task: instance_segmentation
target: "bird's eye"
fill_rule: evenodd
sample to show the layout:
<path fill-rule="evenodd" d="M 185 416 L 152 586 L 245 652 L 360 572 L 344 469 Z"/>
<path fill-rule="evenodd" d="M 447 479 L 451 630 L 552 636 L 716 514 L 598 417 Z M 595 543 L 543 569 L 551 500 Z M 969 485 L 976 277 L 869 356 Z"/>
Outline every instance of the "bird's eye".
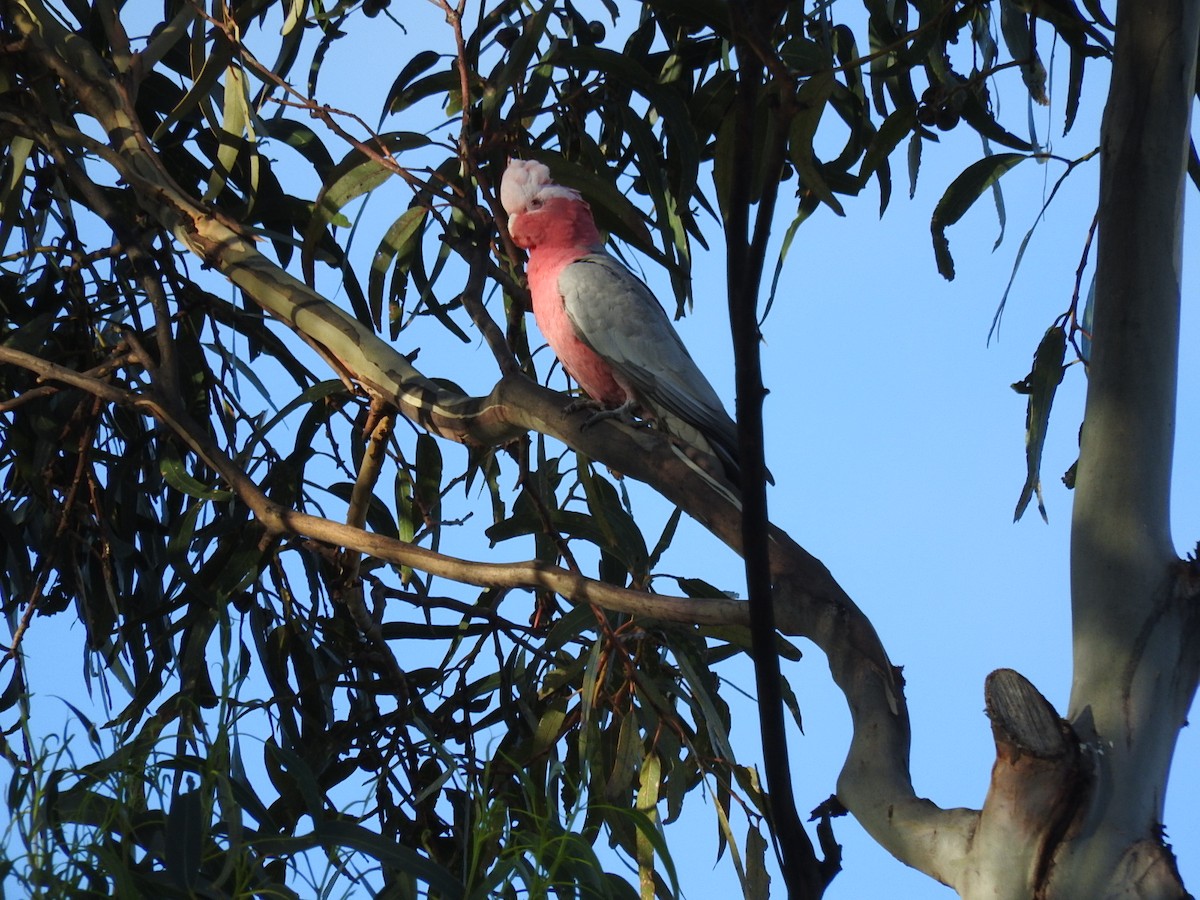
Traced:
<path fill-rule="evenodd" d="M 529 200 L 528 204 L 528 208 L 533 210 L 540 209 L 543 205 L 544 202 L 541 198 L 535 197 Z"/>

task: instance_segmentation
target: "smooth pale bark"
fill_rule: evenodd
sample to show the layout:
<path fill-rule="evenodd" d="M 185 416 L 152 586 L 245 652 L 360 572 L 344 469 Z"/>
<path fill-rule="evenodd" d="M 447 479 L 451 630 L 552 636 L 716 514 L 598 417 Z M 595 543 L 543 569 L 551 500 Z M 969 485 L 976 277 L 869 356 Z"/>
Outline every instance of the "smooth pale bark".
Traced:
<path fill-rule="evenodd" d="M 1072 528 L 1072 580 L 1075 672 L 1068 716 L 1091 758 L 1093 785 L 1076 838 L 1063 848 L 1056 888 L 1072 886 L 1078 896 L 1182 896 L 1182 888 L 1160 841 L 1166 783 L 1177 737 L 1195 693 L 1198 652 L 1194 605 L 1178 587 L 1178 566 L 1169 531 L 1171 455 L 1174 448 L 1184 191 L 1200 12 L 1196 0 L 1142 0 L 1117 6 L 1116 56 L 1102 133 L 1097 271 L 1091 361 Z M 1120 883 L 1135 873 L 1140 882 L 1135 886 Z"/>
<path fill-rule="evenodd" d="M 1054 883 L 1064 897 L 1069 883 L 1077 896 L 1179 897 L 1184 895 L 1168 853 L 1160 849 L 1163 805 L 1172 752 L 1196 688 L 1198 655 L 1195 602 L 1186 598 L 1169 530 L 1169 499 L 1175 418 L 1185 176 L 1200 20 L 1200 5 L 1194 0 L 1142 0 L 1118 5 L 1114 72 L 1102 129 L 1100 202 L 1093 347 L 1072 527 L 1072 600 L 1075 673 L 1068 715 L 1089 755 L 1094 783 L 1075 838 L 1063 848 Z"/>
<path fill-rule="evenodd" d="M 1169 531 L 1169 495 L 1174 437 L 1185 178 L 1200 19 L 1197 0 L 1125 1 L 1118 6 L 1114 67 L 1102 131 L 1096 290 L 1088 393 L 1072 524 L 1072 587 L 1074 678 L 1067 720 L 1059 721 L 1048 703 L 1014 673 L 989 681 L 988 709 L 997 743 L 997 760 L 964 879 L 954 885 L 962 897 L 1061 900 L 1124 898 L 1164 899 L 1188 897 L 1162 836 L 1162 812 L 1171 757 L 1200 674 L 1196 566 L 1177 560 Z M 1004 686 L 1001 703 L 992 692 Z"/>

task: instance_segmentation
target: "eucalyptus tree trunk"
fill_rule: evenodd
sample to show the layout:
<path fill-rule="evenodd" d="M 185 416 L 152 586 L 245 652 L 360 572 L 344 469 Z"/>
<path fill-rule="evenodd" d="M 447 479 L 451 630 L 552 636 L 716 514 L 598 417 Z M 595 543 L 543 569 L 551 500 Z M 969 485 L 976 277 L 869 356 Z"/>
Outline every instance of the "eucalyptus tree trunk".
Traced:
<path fill-rule="evenodd" d="M 1102 129 L 1099 241 L 1093 348 L 1072 528 L 1072 596 L 1075 672 L 1068 717 L 1091 758 L 1093 783 L 1078 824 L 1081 839 L 1069 844 L 1060 865 L 1080 896 L 1104 896 L 1138 885 L 1138 896 L 1184 896 L 1172 859 L 1162 843 L 1162 813 L 1171 756 L 1196 688 L 1200 660 L 1195 595 L 1197 571 L 1177 561 L 1169 529 L 1170 484 L 1176 404 L 1184 183 L 1195 82 L 1200 6 L 1195 0 L 1159 0 L 1120 4 L 1112 86 Z"/>
<path fill-rule="evenodd" d="M 989 683 L 988 706 L 997 740 L 998 759 L 971 852 L 976 862 L 958 888 L 964 898 L 1181 898 L 1187 896 L 1162 833 L 1162 813 L 1171 757 L 1196 688 L 1200 661 L 1197 600 L 1200 568 L 1176 557 L 1169 529 L 1169 500 L 1176 400 L 1184 186 L 1195 81 L 1200 5 L 1196 0 L 1125 1 L 1118 5 L 1114 68 L 1102 129 L 1098 253 L 1092 349 L 1073 518 L 1071 554 L 1074 678 L 1066 721 L 1059 720 L 1047 703 L 1016 673 L 998 673 Z"/>

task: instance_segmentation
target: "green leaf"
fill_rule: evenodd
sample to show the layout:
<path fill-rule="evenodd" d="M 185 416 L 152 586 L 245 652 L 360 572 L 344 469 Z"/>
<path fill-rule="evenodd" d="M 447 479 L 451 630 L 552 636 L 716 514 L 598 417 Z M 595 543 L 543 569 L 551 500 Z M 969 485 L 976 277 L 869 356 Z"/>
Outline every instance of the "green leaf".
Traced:
<path fill-rule="evenodd" d="M 24 666 L 15 666 L 8 684 L 0 695 L 0 712 L 5 712 L 20 700 L 28 697 L 28 690 L 24 679 Z"/>
<path fill-rule="evenodd" d="M 604 641 L 594 640 L 587 656 L 580 694 L 581 716 L 580 728 L 577 741 L 579 757 L 582 763 L 589 766 L 595 762 L 592 757 L 591 743 L 597 731 L 595 704 L 600 661 L 604 645 Z"/>
<path fill-rule="evenodd" d="M 392 165 L 380 158 L 354 148 L 327 174 L 317 198 L 312 218 L 305 232 L 302 247 L 302 262 L 306 279 L 311 285 L 316 252 L 327 226 L 346 205 L 358 197 L 375 189 L 388 180 L 395 171 Z M 427 146 L 431 140 L 423 135 L 410 132 L 396 132 L 380 136 L 372 142 L 374 150 L 384 157 L 390 157 L 398 153 Z"/>
<path fill-rule="evenodd" d="M 556 5 L 555 0 L 546 0 L 538 11 L 527 19 L 524 27 L 495 73 L 490 79 L 481 104 L 482 112 L 485 118 L 491 118 L 511 95 L 516 85 L 524 83 L 526 71 L 537 50 L 539 42 L 545 35 L 548 23 Z"/>
<path fill-rule="evenodd" d="M 880 215 L 887 208 L 887 198 L 890 194 L 890 178 L 887 182 L 885 189 L 884 169 L 900 141 L 913 132 L 915 125 L 915 104 L 897 109 L 888 116 L 880 126 L 866 150 L 860 172 L 860 180 L 864 182 L 874 173 L 878 173 L 880 177 L 881 203 Z"/>
<path fill-rule="evenodd" d="M 378 534 L 390 536 L 397 534 L 397 524 L 391 512 L 383 502 L 373 494 L 369 500 L 366 512 L 366 523 L 372 531 Z M 354 485 L 348 482 L 336 482 L 328 486 L 327 490 L 333 495 L 346 502 L 350 501 L 354 491 Z"/>
<path fill-rule="evenodd" d="M 0 246 L 7 247 L 12 228 L 20 221 L 25 208 L 22 186 L 29 159 L 36 143 L 31 139 L 14 134 L 9 140 L 4 162 L 4 169 L 6 176 L 0 187 Z"/>
<path fill-rule="evenodd" d="M 766 900 L 770 895 L 770 875 L 766 866 L 767 842 L 756 825 L 751 824 L 748 829 L 745 845 L 746 869 L 746 877 L 743 886 L 745 900 Z"/>
<path fill-rule="evenodd" d="M 1064 136 L 1071 130 L 1077 115 L 1082 94 L 1082 88 L 1086 56 L 1073 47 L 1070 56 L 1067 99 L 1065 107 Z"/>
<path fill-rule="evenodd" d="M 702 711 L 702 725 L 707 730 L 716 753 L 729 761 L 736 758 L 729 740 L 723 717 L 718 712 L 714 698 L 687 653 L 680 652 L 677 656 L 677 661 L 694 698 Z"/>
<path fill-rule="evenodd" d="M 263 130 L 266 137 L 284 142 L 295 150 L 312 165 L 315 172 L 324 182 L 335 167 L 335 162 L 315 131 L 305 124 L 281 117 L 274 117 L 263 122 Z"/>
<path fill-rule="evenodd" d="M 768 297 L 760 318 L 760 324 L 764 323 L 772 308 L 786 258 L 799 227 L 811 214 L 818 205 L 814 202 L 805 203 L 801 201 L 797 214 L 786 230 L 775 265 Z"/>
<path fill-rule="evenodd" d="M 389 294 L 389 302 L 403 296 L 408 268 L 416 242 L 420 240 L 429 211 L 426 206 L 413 206 L 404 212 L 389 228 L 381 240 L 371 264 L 368 283 L 368 293 L 372 318 L 377 329 L 383 331 L 384 285 L 387 272 L 395 259 L 394 275 Z M 400 323 L 401 313 L 399 309 L 394 313 L 388 313 L 394 339 Z"/>
<path fill-rule="evenodd" d="M 599 72 L 645 98 L 651 105 L 651 117 L 657 116 L 663 123 L 665 135 L 670 143 L 671 156 L 680 176 L 679 197 L 685 200 L 689 197 L 695 185 L 699 166 L 701 149 L 691 118 L 691 113 L 676 87 L 659 81 L 641 64 L 629 55 L 598 47 L 568 47 L 560 45 L 549 60 L 556 65 L 572 67 Z M 644 166 L 650 163 L 649 159 L 642 160 Z"/>
<path fill-rule="evenodd" d="M 780 57 L 798 76 L 810 76 L 822 69 L 828 69 L 833 61 L 829 46 L 818 43 L 801 34 L 796 34 L 786 40 L 779 51 Z"/>
<path fill-rule="evenodd" d="M 730 648 L 711 648 L 707 658 L 712 662 L 732 655 L 736 652 L 750 652 L 752 645 L 750 629 L 742 625 L 725 625 L 715 626 L 701 625 L 695 632 L 709 639 L 726 642 Z M 775 639 L 776 652 L 783 660 L 798 661 L 802 658 L 802 652 L 781 634 L 776 634 Z M 720 596 L 720 593 L 693 594 L 689 591 L 685 591 L 690 596 L 703 597 Z"/>
<path fill-rule="evenodd" d="M 648 554 L 643 536 L 635 521 L 624 508 L 616 491 L 607 480 L 595 474 L 593 467 L 589 464 L 581 464 L 579 471 L 590 512 L 603 537 L 602 548 L 621 560 L 630 575 L 637 579 L 647 573 Z"/>
<path fill-rule="evenodd" d="M 648 820 L 643 827 L 639 821 L 636 848 L 639 876 L 643 896 L 652 896 L 654 892 L 654 853 L 656 846 L 666 850 L 659 828 L 655 819 L 661 781 L 661 762 L 656 753 L 650 752 L 644 758 L 641 765 L 636 803 L 637 811 L 643 813 Z M 672 868 L 668 868 L 673 884 L 672 896 L 679 895 Z M 665 857 L 665 861 L 669 862 L 669 857 Z"/>
<path fill-rule="evenodd" d="M 612 764 L 605 784 L 604 795 L 609 798 L 621 797 L 631 785 L 644 752 L 637 716 L 634 712 L 628 712 L 621 718 L 615 751 L 612 756 Z"/>
<path fill-rule="evenodd" d="M 264 853 L 281 857 L 298 856 L 311 849 L 320 848 L 345 847 L 364 854 L 383 863 L 399 872 L 407 873 L 427 884 L 448 900 L 461 900 L 465 892 L 461 883 L 448 870 L 412 849 L 351 822 L 327 819 L 321 819 L 310 835 L 295 837 L 262 837 L 257 843 Z"/>
<path fill-rule="evenodd" d="M 832 71 L 825 70 L 807 79 L 796 95 L 796 103 L 800 110 L 792 120 L 789 131 L 788 144 L 788 153 L 800 179 L 802 189 L 811 191 L 824 203 L 840 216 L 845 215 L 844 210 L 827 183 L 818 166 L 813 144 L 819 122 L 836 86 Z"/>
<path fill-rule="evenodd" d="M 203 795 L 199 789 L 192 789 L 175 795 L 172 799 L 168 813 L 164 835 L 166 871 L 176 886 L 190 892 L 199 885 L 202 856 L 202 844 L 208 829 L 203 810 Z"/>
<path fill-rule="evenodd" d="M 441 512 L 440 508 L 443 461 L 439 444 L 432 436 L 425 432 L 420 432 L 417 437 L 415 498 L 420 504 L 432 536 L 431 547 L 436 550 L 438 546 L 440 531 L 439 523 Z"/>
<path fill-rule="evenodd" d="M 967 167 L 949 186 L 935 208 L 931 222 L 934 250 L 939 272 L 948 280 L 952 280 L 955 273 L 945 229 L 959 221 L 984 191 L 990 187 L 1009 170 L 1030 157 L 1026 154 L 1012 153 L 990 155 Z"/>
<path fill-rule="evenodd" d="M 218 80 L 233 59 L 235 47 L 221 32 L 215 30 L 212 49 L 206 47 L 207 22 L 193 14 L 186 18 L 194 20 L 191 48 L 194 69 L 198 69 L 193 79 L 191 88 L 156 128 L 151 138 L 153 143 L 158 144 L 175 125 L 189 115 L 200 105 L 205 111 L 207 119 L 213 119 L 208 110 L 211 93 Z M 183 17 L 181 13 L 171 24 L 175 26 L 183 25 Z"/>
<path fill-rule="evenodd" d="M 217 152 L 217 165 L 212 169 L 203 199 L 207 203 L 212 201 L 225 189 L 227 177 L 233 170 L 243 143 L 243 135 L 250 122 L 249 98 L 246 89 L 243 70 L 231 64 L 226 70 L 224 82 L 224 102 L 222 110 L 222 123 L 217 135 L 220 142 Z"/>
<path fill-rule="evenodd" d="M 140 55 L 141 70 L 148 73 L 155 70 L 159 62 L 164 59 L 180 40 L 187 36 L 187 27 L 202 14 L 198 9 L 188 4 L 180 4 L 172 20 L 168 22 L 164 22 L 152 32 L 150 37 Z"/>
<path fill-rule="evenodd" d="M 556 700 L 550 706 L 539 721 L 532 740 L 532 744 L 529 753 L 531 759 L 535 759 L 541 756 L 557 743 L 560 736 L 567 712 L 565 700 Z"/>
<path fill-rule="evenodd" d="M 160 459 L 159 468 L 161 473 L 168 484 L 187 495 L 202 500 L 224 501 L 231 499 L 233 495 L 231 491 L 222 489 L 212 488 L 191 476 L 186 469 L 183 461 L 179 457 L 165 455 Z"/>
<path fill-rule="evenodd" d="M 251 383 L 265 402 L 277 413 L 279 412 L 271 397 L 271 393 L 255 371 L 237 352 L 233 351 L 219 343 L 206 343 L 203 345 L 222 358 L 226 364 Z M 235 396 L 241 399 L 241 393 L 235 377 L 231 386 Z"/>
<path fill-rule="evenodd" d="M 1015 136 L 1001 126 L 972 90 L 962 94 L 964 101 L 960 111 L 962 120 L 972 127 L 983 137 L 1013 150 L 1029 153 L 1035 149 L 1029 142 Z"/>
<path fill-rule="evenodd" d="M 989 343 L 992 335 L 998 331 L 1000 323 L 1008 298 L 1013 286 L 1024 255 L 1039 224 L 1044 221 L 1046 212 L 1056 197 L 1058 192 L 1078 163 L 1098 155 L 1098 148 L 1074 163 L 1069 165 L 1056 182 L 1049 194 L 1044 201 L 1037 217 L 1024 236 L 1015 256 L 1009 280 L 996 310 L 988 336 Z"/>
<path fill-rule="evenodd" d="M 663 530 L 648 560 L 648 567 L 652 569 L 657 566 L 662 555 L 670 546 L 674 538 L 676 530 L 681 519 L 682 507 L 675 507 L 667 522 L 664 526 Z"/>
<path fill-rule="evenodd" d="M 916 129 L 913 133 L 908 145 L 907 158 L 909 177 L 909 196 L 910 200 L 914 198 L 916 189 L 921 160 L 922 148 L 922 139 L 920 131 Z"/>
<path fill-rule="evenodd" d="M 718 849 L 716 860 L 720 861 L 727 846 L 730 851 L 732 860 L 740 883 L 745 884 L 745 873 L 741 856 L 729 819 L 729 814 L 732 804 L 732 792 L 726 779 L 718 779 L 714 795 L 714 806 L 717 817 L 717 825 Z"/>
<path fill-rule="evenodd" d="M 1046 94 L 1046 71 L 1035 49 L 1030 23 L 1030 18 L 1018 5 L 1014 0 L 1001 0 L 1001 31 L 1007 48 L 1013 59 L 1019 63 L 1022 78 L 1033 100 L 1040 105 L 1047 105 L 1049 100 Z"/>
<path fill-rule="evenodd" d="M 742 791 L 744 799 L 749 800 L 760 811 L 765 812 L 767 806 L 766 797 L 763 792 L 758 773 L 754 767 L 734 765 L 732 769 L 735 780 Z"/>
<path fill-rule="evenodd" d="M 441 93 L 450 87 L 457 85 L 456 73 L 451 71 L 443 73 L 441 78 L 419 87 L 414 83 L 414 79 L 434 66 L 442 59 L 442 55 L 432 50 L 423 50 L 416 53 L 403 67 L 395 79 L 385 99 L 383 107 L 386 115 L 403 109 L 422 97 L 434 92 Z M 435 84 L 438 90 L 432 90 Z"/>
<path fill-rule="evenodd" d="M 1032 497 L 1036 492 L 1039 511 L 1044 521 L 1048 521 L 1043 499 L 1040 478 L 1040 465 L 1053 399 L 1065 372 L 1064 362 L 1067 343 L 1066 331 L 1061 325 L 1056 324 L 1047 330 L 1036 351 L 1031 371 L 1022 381 L 1011 385 L 1015 391 L 1028 396 L 1026 419 L 1026 451 L 1027 475 L 1014 514 L 1014 522 L 1021 518 Z"/>

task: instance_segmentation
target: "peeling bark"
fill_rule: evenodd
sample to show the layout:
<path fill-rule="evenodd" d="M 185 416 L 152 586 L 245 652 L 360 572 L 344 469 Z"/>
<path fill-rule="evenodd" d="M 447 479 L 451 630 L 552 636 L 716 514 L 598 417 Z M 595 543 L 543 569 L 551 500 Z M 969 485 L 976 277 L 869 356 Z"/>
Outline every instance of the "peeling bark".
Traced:
<path fill-rule="evenodd" d="M 996 760 L 978 828 L 972 838 L 971 864 L 965 878 L 955 886 L 964 898 L 983 897 L 1020 899 L 1039 895 L 1047 880 L 1052 857 L 1072 821 L 1087 787 L 1087 772 L 1075 734 L 1043 696 L 1022 675 L 1007 669 L 991 673 L 985 687 L 985 699 L 996 747 Z"/>

